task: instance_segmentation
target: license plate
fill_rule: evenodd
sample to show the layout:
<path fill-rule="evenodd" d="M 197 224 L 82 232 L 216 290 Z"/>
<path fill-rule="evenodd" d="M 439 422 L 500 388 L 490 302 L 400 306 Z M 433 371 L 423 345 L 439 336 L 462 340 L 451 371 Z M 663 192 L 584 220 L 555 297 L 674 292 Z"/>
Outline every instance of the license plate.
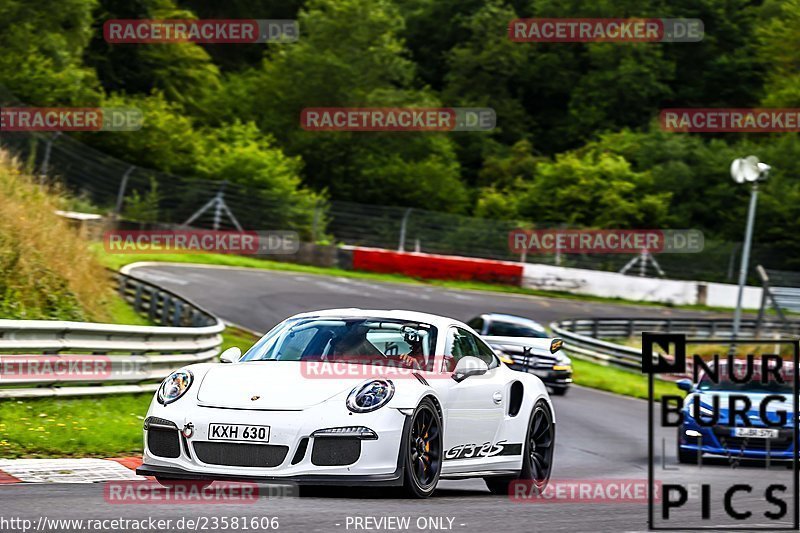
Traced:
<path fill-rule="evenodd" d="M 780 432 L 776 429 L 756 428 L 738 427 L 732 429 L 732 436 L 738 437 L 768 439 L 777 438 Z"/>
<path fill-rule="evenodd" d="M 210 440 L 260 442 L 265 443 L 269 442 L 270 430 L 269 426 L 238 425 L 232 424 L 219 424 L 213 423 L 209 425 L 208 438 Z"/>

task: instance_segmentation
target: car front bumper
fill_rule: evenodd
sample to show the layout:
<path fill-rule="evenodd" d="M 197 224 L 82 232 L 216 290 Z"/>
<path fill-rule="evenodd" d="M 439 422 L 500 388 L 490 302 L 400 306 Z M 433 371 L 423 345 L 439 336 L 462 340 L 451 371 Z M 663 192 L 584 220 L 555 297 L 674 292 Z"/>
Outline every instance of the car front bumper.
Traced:
<path fill-rule="evenodd" d="M 138 475 L 151 476 L 174 480 L 240 481 L 282 484 L 286 483 L 302 485 L 370 486 L 374 485 L 385 486 L 401 486 L 403 482 L 403 468 L 399 465 L 394 472 L 387 474 L 351 474 L 347 475 L 325 474 L 320 474 L 272 476 L 256 475 L 251 473 L 238 475 L 215 473 L 201 473 L 176 467 L 143 464 L 135 470 Z"/>
<path fill-rule="evenodd" d="M 192 406 L 181 409 L 154 404 L 148 414 L 148 421 L 157 418 L 175 425 L 174 433 L 166 433 L 167 440 L 174 437 L 177 441 L 168 447 L 172 451 L 165 456 L 164 448 L 157 445 L 157 440 L 164 440 L 164 432 L 157 439 L 150 440 L 150 432 L 174 431 L 165 429 L 166 424 L 145 430 L 143 465 L 136 471 L 141 475 L 180 479 L 237 480 L 315 484 L 359 485 L 366 484 L 402 484 L 401 451 L 410 417 L 393 408 L 382 408 L 370 413 L 354 414 L 344 407 L 334 408 L 326 403 L 301 411 L 260 411 Z M 265 444 L 209 440 L 209 426 L 213 423 L 270 426 L 269 442 Z M 377 439 L 330 436 L 311 436 L 316 430 L 340 427 L 367 427 L 377 435 Z M 252 446 L 270 446 L 278 454 L 274 464 L 257 465 L 250 452 L 267 450 Z M 342 463 L 334 445 L 346 442 L 350 452 L 357 444 L 357 453 Z M 210 458 L 201 448 L 210 444 L 219 451 Z M 190 423 L 194 433 L 187 439 L 180 431 Z M 316 451 L 328 449 L 327 457 L 334 459 L 335 464 L 319 459 L 326 454 Z M 232 464 L 243 459 L 251 464 L 247 466 Z"/>
<path fill-rule="evenodd" d="M 769 459 L 790 460 L 794 457 L 794 447 L 791 436 L 792 428 L 780 428 L 779 439 L 774 440 L 736 437 L 730 436 L 731 427 L 722 425 L 710 427 L 701 426 L 690 418 L 679 428 L 678 445 L 681 450 L 695 452 L 708 455 L 723 456 L 731 458 Z M 688 436 L 687 432 L 699 432 L 700 436 Z"/>
<path fill-rule="evenodd" d="M 515 363 L 508 366 L 513 370 L 534 374 L 541 379 L 543 383 L 549 387 L 556 389 L 565 389 L 569 387 L 572 382 L 572 370 L 553 370 L 550 368 L 541 368 L 531 367 Z"/>

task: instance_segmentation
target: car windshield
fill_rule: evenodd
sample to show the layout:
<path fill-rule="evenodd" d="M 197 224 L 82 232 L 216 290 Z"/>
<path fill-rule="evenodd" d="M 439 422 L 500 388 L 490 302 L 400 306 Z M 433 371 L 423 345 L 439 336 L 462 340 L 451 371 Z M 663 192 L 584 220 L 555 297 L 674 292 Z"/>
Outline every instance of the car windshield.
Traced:
<path fill-rule="evenodd" d="M 425 370 L 433 370 L 433 354 L 436 344 L 437 329 L 429 324 L 377 318 L 310 317 L 285 321 L 273 329 L 244 355 L 240 361 L 323 361 L 373 365 L 402 366 Z"/>
<path fill-rule="evenodd" d="M 703 391 L 720 391 L 731 392 L 754 393 L 771 393 L 792 394 L 793 390 L 792 379 L 787 379 L 785 375 L 782 383 L 775 380 L 774 376 L 770 375 L 766 383 L 762 383 L 760 377 L 756 376 L 751 380 L 745 383 L 736 383 L 728 379 L 728 376 L 720 376 L 718 383 L 714 383 L 707 375 L 704 375 L 698 384 L 698 390 Z"/>
<path fill-rule="evenodd" d="M 541 329 L 536 329 L 535 326 L 516 323 L 499 321 L 492 321 L 489 326 L 487 335 L 494 336 L 524 337 L 541 338 L 547 338 L 547 333 Z"/>

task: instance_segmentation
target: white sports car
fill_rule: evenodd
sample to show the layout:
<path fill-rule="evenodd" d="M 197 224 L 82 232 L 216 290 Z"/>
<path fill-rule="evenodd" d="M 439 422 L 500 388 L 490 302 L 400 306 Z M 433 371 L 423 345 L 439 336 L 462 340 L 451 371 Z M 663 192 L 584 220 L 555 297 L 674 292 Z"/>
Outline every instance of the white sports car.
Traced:
<path fill-rule="evenodd" d="M 555 429 L 554 409 L 544 386 L 538 377 L 510 370 L 470 327 L 453 319 L 416 312 L 349 309 L 338 309 L 299 314 L 278 324 L 242 356 L 236 347 L 223 352 L 220 363 L 193 364 L 176 371 L 164 380 L 151 403 L 144 425 L 144 464 L 136 471 L 167 484 L 189 479 L 208 484 L 214 480 L 239 480 L 351 486 L 376 484 L 402 486 L 411 497 L 431 496 L 439 479 L 482 477 L 492 492 L 507 494 L 512 480 L 523 480 L 541 491 L 547 483 L 552 469 Z"/>

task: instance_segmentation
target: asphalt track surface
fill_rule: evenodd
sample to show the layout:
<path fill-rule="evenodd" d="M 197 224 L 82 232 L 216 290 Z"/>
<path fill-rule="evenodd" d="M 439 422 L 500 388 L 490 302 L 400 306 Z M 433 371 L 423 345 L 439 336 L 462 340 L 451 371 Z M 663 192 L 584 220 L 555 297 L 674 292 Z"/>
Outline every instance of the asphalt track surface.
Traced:
<path fill-rule="evenodd" d="M 443 519 L 444 531 L 482 532 L 499 531 L 562 532 L 647 531 L 647 503 L 547 502 L 516 502 L 505 496 L 491 496 L 481 480 L 443 481 L 431 499 L 423 501 L 399 499 L 384 491 L 339 489 L 301 490 L 299 495 L 263 498 L 251 505 L 111 505 L 104 500 L 102 484 L 13 485 L 0 487 L 0 516 L 28 518 L 36 522 L 42 515 L 51 518 L 167 518 L 172 519 L 206 517 L 278 517 L 280 531 L 391 531 L 396 529 L 356 526 L 358 518 L 410 517 L 410 528 L 398 531 L 438 530 L 423 523 L 427 519 Z M 598 316 L 684 316 L 698 313 L 654 307 L 638 307 L 379 282 L 282 272 L 178 266 L 148 266 L 135 269 L 136 274 L 194 300 L 224 319 L 261 332 L 293 313 L 331 307 L 354 307 L 420 310 L 465 320 L 484 311 L 515 313 L 545 322 L 559 319 Z M 557 420 L 557 443 L 552 480 L 647 480 L 647 402 L 574 386 L 565 397 L 554 397 Z M 661 504 L 655 506 L 656 525 L 694 529 L 699 526 L 775 528 L 778 524 L 763 517 L 764 511 L 777 509 L 763 500 L 763 485 L 780 482 L 789 486 L 785 498 L 792 518 L 791 473 L 784 465 L 741 464 L 735 469 L 724 459 L 701 466 L 678 465 L 675 456 L 675 434 L 672 430 L 656 432 L 655 479 L 686 484 L 691 490 L 687 505 L 667 522 L 660 520 Z M 735 483 L 750 483 L 754 488 L 752 494 L 738 493 L 733 501 L 738 510 L 752 510 L 753 516 L 739 523 L 724 514 L 721 488 Z M 700 520 L 700 483 L 711 483 L 710 519 Z"/>

